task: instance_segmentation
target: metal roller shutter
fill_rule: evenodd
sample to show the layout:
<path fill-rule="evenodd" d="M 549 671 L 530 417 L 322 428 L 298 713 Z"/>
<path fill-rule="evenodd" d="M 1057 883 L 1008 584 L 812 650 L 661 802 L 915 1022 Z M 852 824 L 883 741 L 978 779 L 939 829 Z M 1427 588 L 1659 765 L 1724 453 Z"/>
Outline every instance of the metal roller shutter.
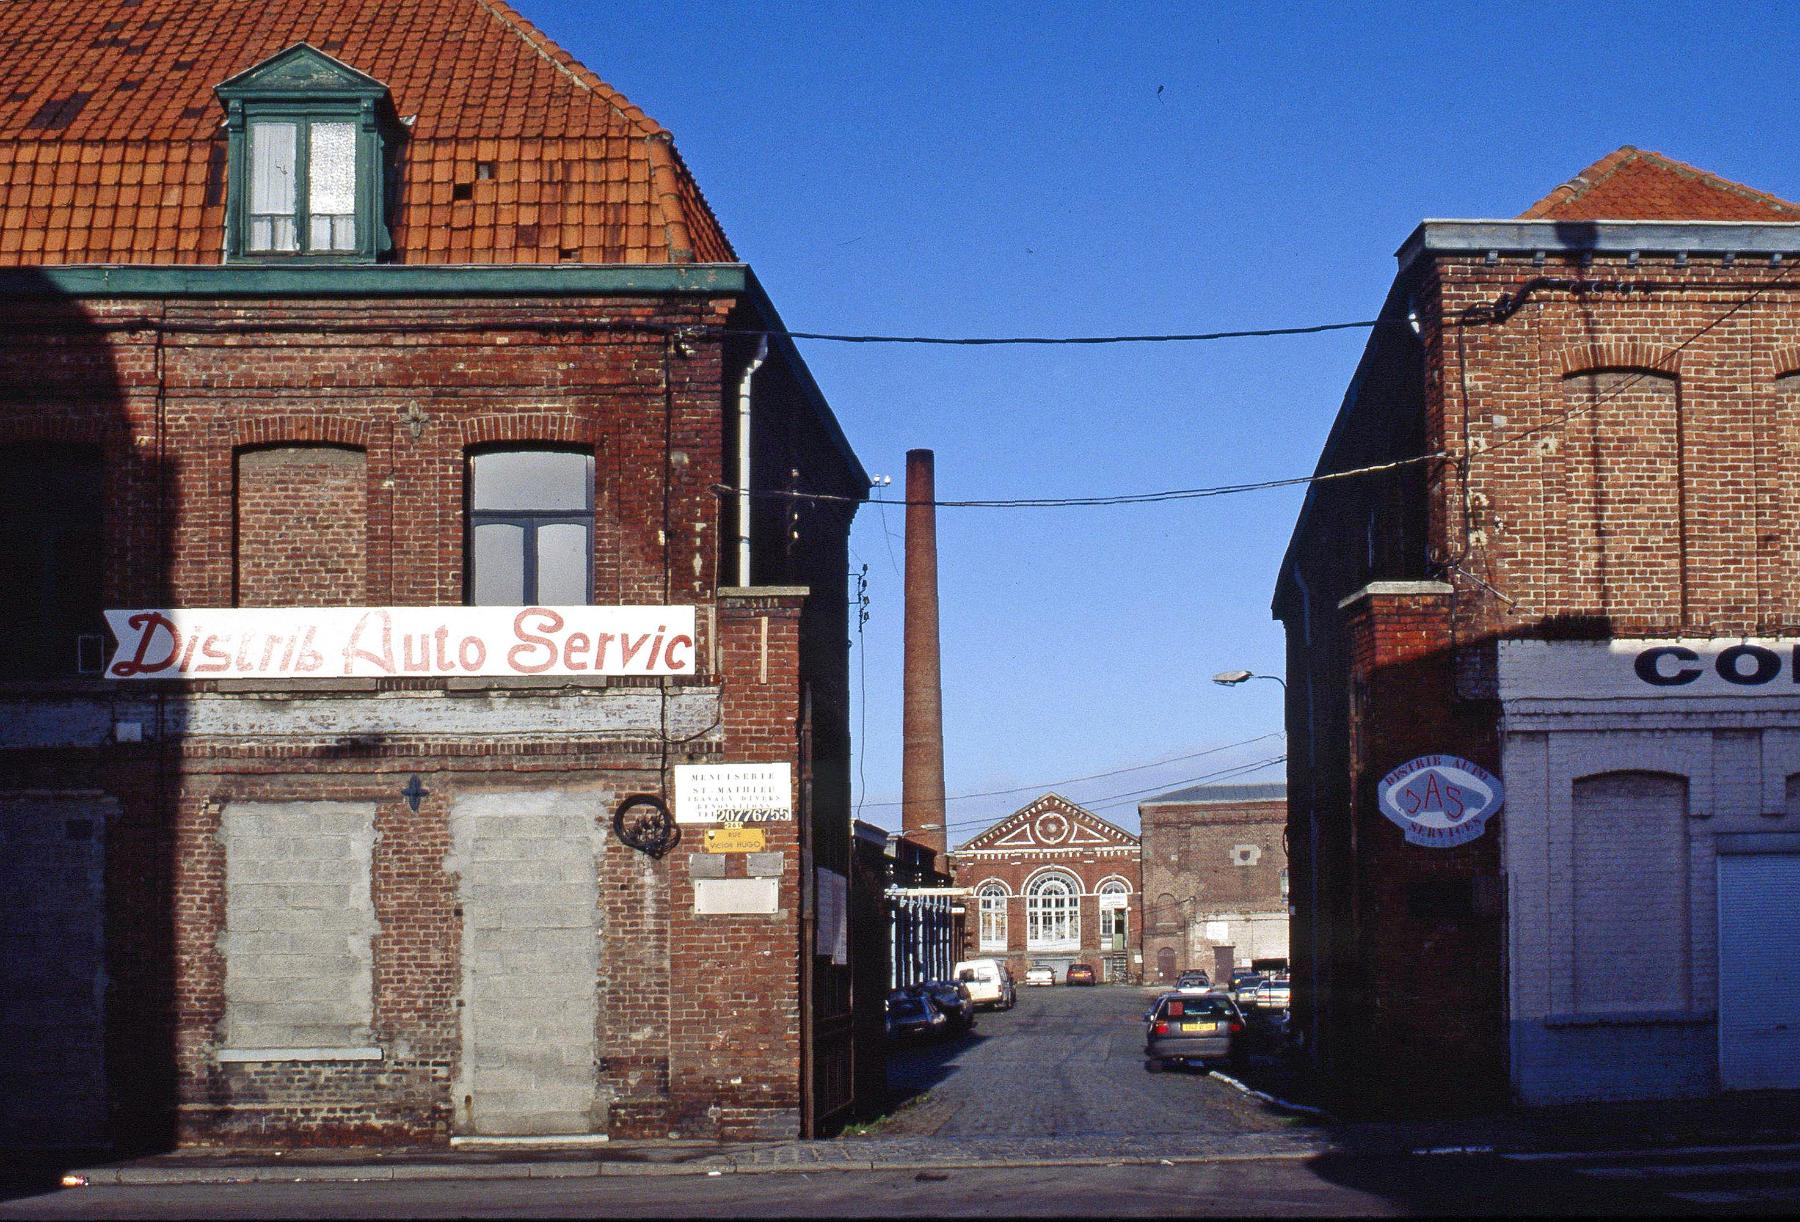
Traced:
<path fill-rule="evenodd" d="M 1719 939 L 1719 1022 L 1721 1086 L 1726 1089 L 1787 1089 L 1800 1087 L 1800 957 L 1794 950 L 1800 943 L 1800 854 L 1721 856 L 1718 860 Z"/>

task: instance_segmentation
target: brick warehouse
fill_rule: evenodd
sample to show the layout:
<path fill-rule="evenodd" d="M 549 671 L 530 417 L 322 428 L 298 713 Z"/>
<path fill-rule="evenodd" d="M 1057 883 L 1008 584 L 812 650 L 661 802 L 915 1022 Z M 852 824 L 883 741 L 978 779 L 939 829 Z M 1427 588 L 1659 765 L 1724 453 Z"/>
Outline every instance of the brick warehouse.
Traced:
<path fill-rule="evenodd" d="M 1321 475 L 1397 462 L 1397 467 L 1312 485 L 1281 572 L 1273 609 L 1287 628 L 1295 1025 L 1351 1106 L 1449 1108 L 1514 1098 L 1528 1102 L 1696 1095 L 1737 1088 L 1800 1086 L 1800 984 L 1793 956 L 1800 871 L 1800 709 L 1791 669 L 1800 609 L 1794 550 L 1800 514 L 1790 475 L 1800 426 L 1800 303 L 1795 296 L 1800 207 L 1651 153 L 1621 148 L 1512 221 L 1425 221 L 1399 250 L 1400 270 L 1320 460 Z"/>
<path fill-rule="evenodd" d="M 1139 839 L 1058 794 L 1048 793 L 1008 815 L 952 851 L 949 858 L 956 886 L 972 892 L 964 901 L 964 957 L 994 957 L 1007 961 L 1015 978 L 1022 982 L 1027 968 L 1040 964 L 1052 966 L 1061 982 L 1072 963 L 1090 964 L 1102 981 L 1120 982 L 1137 977 L 1142 965 L 1141 940 L 1143 918 Z"/>
<path fill-rule="evenodd" d="M 138 1147 L 180 1143 L 443 1142 L 457 1135 L 786 1136 L 823 1129 L 849 1113 L 857 1069 L 843 883 L 850 870 L 845 602 L 849 516 L 868 480 L 790 341 L 753 275 L 737 258 L 662 129 L 505 6 L 489 0 L 306 0 L 273 8 L 214 0 L 27 1 L 0 12 L 11 92 L 0 104 L 0 607 L 14 636 L 0 672 L 2 1142 Z M 132 676 L 160 623 L 333 624 L 334 608 L 376 609 L 402 632 L 338 663 L 299 631 L 236 643 L 194 625 L 178 679 Z M 731 851 L 711 852 L 711 829 L 663 820 L 645 794 L 689 817 L 679 784 L 718 784 L 723 764 L 771 789 Z M 751 482 L 848 498 L 797 512 L 763 499 L 739 531 L 739 408 L 752 408 Z M 136 655 L 103 637 L 102 611 L 151 608 Z M 502 637 L 451 636 L 492 609 Z M 582 616 L 629 631 L 573 631 Z"/>
<path fill-rule="evenodd" d="M 1142 940 L 1146 977 L 1172 983 L 1181 970 L 1198 969 L 1225 981 L 1234 967 L 1252 967 L 1256 961 L 1288 958 L 1288 868 L 1285 838 L 1287 816 L 1286 787 L 1281 782 L 1191 786 L 1145 799 L 1138 804 L 1146 916 Z"/>

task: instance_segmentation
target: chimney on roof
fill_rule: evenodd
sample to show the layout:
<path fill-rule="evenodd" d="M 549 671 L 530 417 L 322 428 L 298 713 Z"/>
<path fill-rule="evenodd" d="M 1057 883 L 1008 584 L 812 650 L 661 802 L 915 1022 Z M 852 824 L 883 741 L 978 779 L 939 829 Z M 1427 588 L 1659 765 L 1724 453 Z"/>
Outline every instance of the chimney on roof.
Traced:
<path fill-rule="evenodd" d="M 906 452 L 905 511 L 902 822 L 902 835 L 940 857 L 947 853 L 935 510 L 934 454 L 931 450 L 917 449 Z"/>

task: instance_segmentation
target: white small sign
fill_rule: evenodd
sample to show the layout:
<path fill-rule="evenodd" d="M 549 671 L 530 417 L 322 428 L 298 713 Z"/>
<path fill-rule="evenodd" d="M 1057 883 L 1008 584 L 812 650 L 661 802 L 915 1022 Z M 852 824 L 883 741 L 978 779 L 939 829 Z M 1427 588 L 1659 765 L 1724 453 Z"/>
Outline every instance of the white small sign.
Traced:
<path fill-rule="evenodd" d="M 318 679 L 395 676 L 481 677 L 692 674 L 695 670 L 695 609 L 691 606 L 567 606 L 483 607 L 435 606 L 429 607 L 149 609 L 105 611 L 105 618 L 119 646 L 104 672 L 109 679 L 250 678 Z"/>
<path fill-rule="evenodd" d="M 1407 762 L 1380 779 L 1377 798 L 1383 814 L 1404 831 L 1406 842 L 1429 847 L 1450 847 L 1473 841 L 1483 833 L 1486 820 L 1503 805 L 1503 788 L 1499 779 L 1482 767 L 1458 756 L 1429 754 Z"/>
<path fill-rule="evenodd" d="M 785 822 L 793 819 L 792 764 L 782 762 L 704 765 L 679 765 L 675 767 L 675 812 L 677 823 L 688 824 Z"/>

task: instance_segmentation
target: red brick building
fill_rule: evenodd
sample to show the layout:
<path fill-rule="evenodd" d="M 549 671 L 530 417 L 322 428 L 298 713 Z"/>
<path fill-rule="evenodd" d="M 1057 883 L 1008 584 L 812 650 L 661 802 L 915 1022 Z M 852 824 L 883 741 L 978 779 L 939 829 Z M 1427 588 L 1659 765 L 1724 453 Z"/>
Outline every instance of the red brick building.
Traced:
<path fill-rule="evenodd" d="M 1141 968 L 1142 893 L 1138 838 L 1052 792 L 1003 818 L 950 853 L 955 885 L 972 891 L 964 901 L 965 956 L 1007 959 L 1018 981 L 1029 967 L 1040 964 L 1055 968 L 1059 982 L 1072 962 L 1093 965 L 1104 981 L 1121 981 L 1137 976 Z"/>
<path fill-rule="evenodd" d="M 760 502 L 739 521 L 740 407 L 750 407 L 750 484 L 861 497 L 867 478 L 749 268 L 739 261 L 663 129 L 504 5 L 487 0 L 302 0 L 272 7 L 213 0 L 23 0 L 0 11 L 8 90 L 0 107 L 0 605 L 12 638 L 0 660 L 0 882 L 9 939 L 0 954 L 0 1042 L 8 1060 L 0 1143 L 138 1146 L 183 1142 L 444 1142 L 454 1135 L 795 1135 L 847 1115 L 855 1068 L 845 890 L 850 868 L 845 593 L 848 508 Z M 101 613 L 135 608 L 144 643 L 112 657 Z M 719 841 L 677 818 L 758 819 Z M 362 644 L 321 644 L 351 620 Z"/>
<path fill-rule="evenodd" d="M 1799 1086 L 1800 969 L 1791 969 L 1800 855 L 1800 709 L 1791 667 L 1800 614 L 1793 549 L 1800 523 L 1790 470 L 1800 417 L 1800 308 L 1792 262 L 1800 246 L 1800 207 L 1649 152 L 1621 148 L 1511 221 L 1425 221 L 1399 250 L 1400 270 L 1328 441 L 1318 472 L 1377 471 L 1312 485 L 1282 570 L 1274 610 L 1287 627 L 1295 1025 L 1353 1105 L 1429 1107 L 1698 1094 L 1743 1086 Z"/>
<path fill-rule="evenodd" d="M 1171 984 L 1182 970 L 1204 970 L 1215 980 L 1228 980 L 1231 969 L 1288 957 L 1288 861 L 1285 847 L 1287 815 L 1285 783 L 1248 783 L 1189 786 L 1139 802 L 1143 889 L 1147 908 L 1142 943 L 1146 976 Z"/>

